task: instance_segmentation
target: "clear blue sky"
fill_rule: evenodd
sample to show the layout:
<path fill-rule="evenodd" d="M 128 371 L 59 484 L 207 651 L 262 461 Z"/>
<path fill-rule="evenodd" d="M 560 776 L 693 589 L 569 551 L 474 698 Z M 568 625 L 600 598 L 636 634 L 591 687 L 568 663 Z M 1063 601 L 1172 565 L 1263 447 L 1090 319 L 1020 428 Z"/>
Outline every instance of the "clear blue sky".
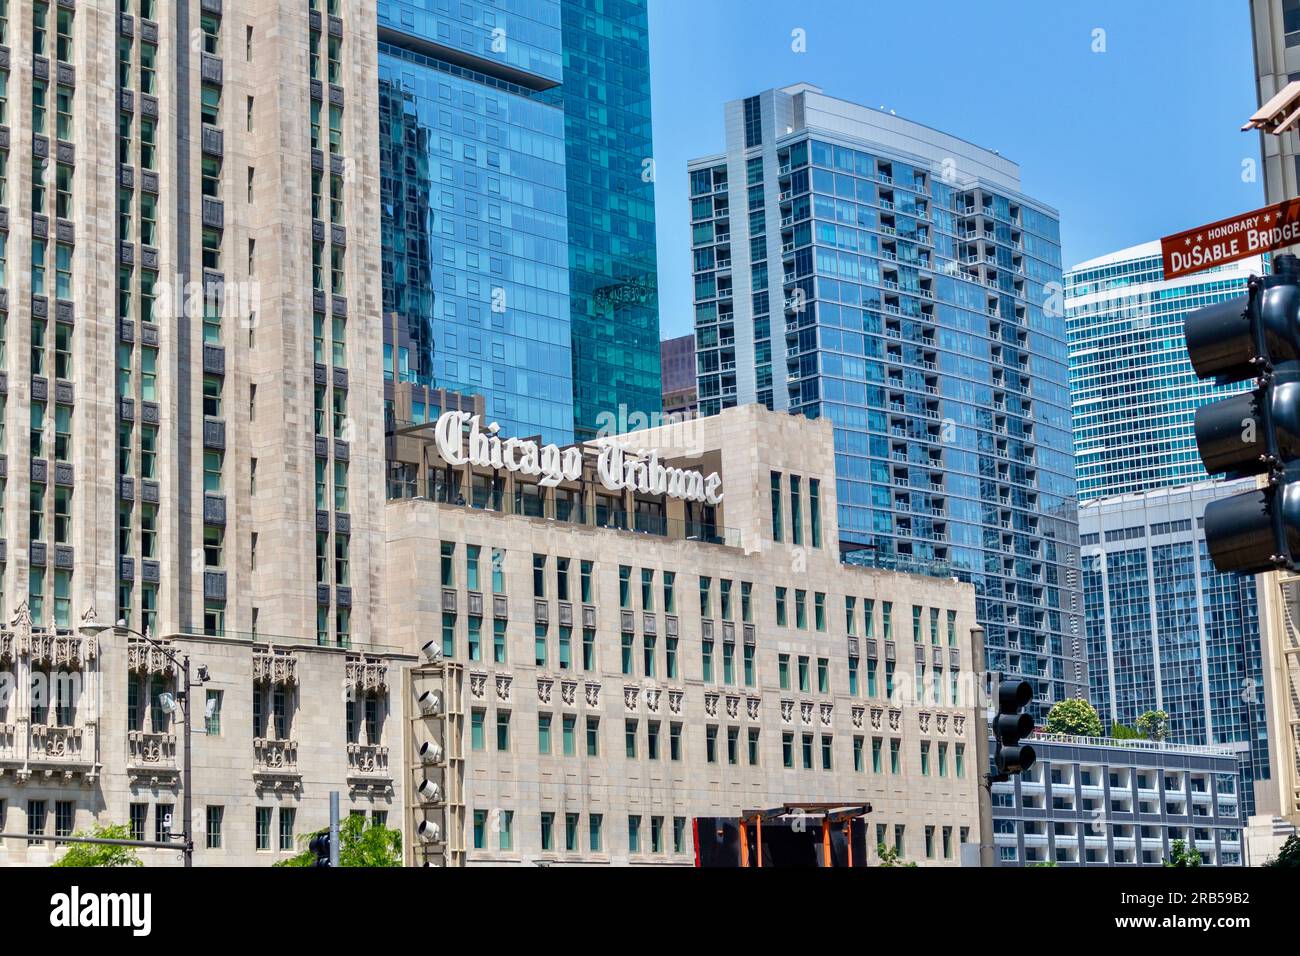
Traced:
<path fill-rule="evenodd" d="M 692 329 L 686 161 L 723 149 L 722 106 L 726 101 L 798 81 L 814 82 L 829 95 L 894 110 L 899 115 L 994 149 L 1020 164 L 1024 192 L 1060 210 L 1064 266 L 1263 204 L 1262 169 L 1254 182 L 1242 182 L 1242 160 L 1258 157 L 1258 136 L 1238 129 L 1256 107 L 1250 24 L 1247 0 L 981 0 L 801 0 L 649 0 L 661 325 L 662 337 L 684 334 Z M 807 52 L 791 51 L 791 30 L 805 30 Z M 1106 52 L 1093 53 L 1093 30 L 1104 29 Z"/>

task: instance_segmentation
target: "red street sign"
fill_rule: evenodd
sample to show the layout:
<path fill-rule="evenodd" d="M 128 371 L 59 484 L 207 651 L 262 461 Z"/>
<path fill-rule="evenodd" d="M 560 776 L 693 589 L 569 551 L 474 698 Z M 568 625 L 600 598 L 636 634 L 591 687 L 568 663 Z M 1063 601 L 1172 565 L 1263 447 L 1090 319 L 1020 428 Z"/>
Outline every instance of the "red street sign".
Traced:
<path fill-rule="evenodd" d="M 1251 256 L 1300 243 L 1300 199 L 1293 199 L 1161 238 L 1164 278 L 1169 279 L 1193 273 Z"/>

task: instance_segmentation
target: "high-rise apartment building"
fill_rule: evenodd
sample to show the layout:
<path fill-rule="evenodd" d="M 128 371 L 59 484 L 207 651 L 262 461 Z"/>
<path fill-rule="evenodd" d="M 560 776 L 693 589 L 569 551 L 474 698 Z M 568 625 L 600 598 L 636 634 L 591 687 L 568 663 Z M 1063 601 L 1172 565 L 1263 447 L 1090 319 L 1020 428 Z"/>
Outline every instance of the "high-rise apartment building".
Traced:
<path fill-rule="evenodd" d="M 1268 261 L 1259 256 L 1172 280 L 1164 280 L 1159 242 L 1149 242 L 1081 263 L 1066 272 L 1065 300 L 1074 408 L 1075 451 L 1079 478 L 1079 513 L 1091 700 L 1108 728 L 1111 721 L 1130 726 L 1144 711 L 1163 710 L 1170 714 L 1169 740 L 1185 744 L 1223 745 L 1235 749 L 1242 763 L 1243 806 L 1247 814 L 1255 812 L 1255 782 L 1270 779 L 1269 739 L 1261 657 L 1259 601 L 1254 578 L 1217 572 L 1210 560 L 1202 527 L 1205 503 L 1242 490 L 1242 484 L 1209 479 L 1201 462 L 1194 433 L 1194 415 L 1199 406 L 1242 390 L 1245 385 L 1216 386 L 1195 376 L 1186 348 L 1182 326 L 1189 311 L 1246 295 L 1249 277 L 1267 270 Z"/>
<path fill-rule="evenodd" d="M 831 420 L 835 425 L 840 544 L 846 559 L 952 575 L 974 582 L 988 665 L 1035 681 L 1038 707 L 1087 690 L 1078 603 L 1077 526 L 1057 213 L 1021 192 L 1018 166 L 998 154 L 902 118 L 831 97 L 800 83 L 726 104 L 726 152 L 689 162 L 699 403 L 702 415 L 745 402 Z"/>
<path fill-rule="evenodd" d="M 379 2 L 379 130 L 384 242 L 385 379 L 484 395 L 487 413 L 510 431 L 562 442 L 595 435 L 601 411 L 659 411 L 658 340 L 647 38 L 644 3 L 625 0 L 615 7 L 576 0 L 479 0 L 451 5 L 407 0 Z"/>
<path fill-rule="evenodd" d="M 1182 326 L 1188 312 L 1246 294 L 1249 276 L 1265 272 L 1268 262 L 1257 256 L 1173 280 L 1164 279 L 1159 241 L 1152 241 L 1078 264 L 1065 274 L 1065 306 L 1073 403 L 1074 444 L 1080 502 L 1208 479 L 1197 450 L 1193 425 L 1196 407 L 1248 388 L 1249 382 L 1219 387 L 1196 376 L 1187 353 Z"/>
<path fill-rule="evenodd" d="M 1203 530 L 1204 505 L 1209 501 L 1248 489 L 1252 483 L 1208 481 L 1104 498 L 1080 505 L 1085 625 L 1089 658 L 1090 698 L 1107 729 L 1114 723 L 1131 727 L 1147 711 L 1164 710 L 1169 716 L 1166 740 L 1172 743 L 1221 746 L 1235 753 L 1241 764 L 1243 814 L 1252 815 L 1256 808 L 1255 781 L 1270 780 L 1269 733 L 1261 652 L 1259 606 L 1255 577 L 1217 571 L 1210 558 Z M 1269 794 L 1263 793 L 1261 802 L 1271 806 Z"/>

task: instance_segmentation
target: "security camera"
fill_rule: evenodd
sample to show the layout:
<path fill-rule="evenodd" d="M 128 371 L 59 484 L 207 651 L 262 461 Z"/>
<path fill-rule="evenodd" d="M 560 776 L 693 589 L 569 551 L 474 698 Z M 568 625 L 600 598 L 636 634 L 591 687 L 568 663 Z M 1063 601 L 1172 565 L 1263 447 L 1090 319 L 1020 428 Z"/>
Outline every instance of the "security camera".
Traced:
<path fill-rule="evenodd" d="M 201 684 L 210 681 L 210 673 L 207 665 L 199 665 L 197 669 L 197 682 Z"/>
<path fill-rule="evenodd" d="M 419 696 L 417 701 L 421 711 L 426 715 L 434 715 L 440 713 L 442 709 L 442 694 L 438 691 L 424 691 Z"/>
<path fill-rule="evenodd" d="M 436 663 L 442 660 L 443 654 L 441 643 L 437 640 L 431 640 L 422 645 L 421 650 L 425 658 L 428 663 Z"/>
<path fill-rule="evenodd" d="M 434 843 L 439 841 L 440 837 L 440 826 L 436 821 L 428 820 L 423 820 L 418 823 L 416 830 L 417 836 L 423 841 L 427 843 Z"/>
<path fill-rule="evenodd" d="M 443 749 L 440 743 L 434 740 L 430 740 L 421 744 L 419 750 L 419 755 L 421 762 L 427 765 L 435 765 L 440 763 L 443 758 Z"/>
<path fill-rule="evenodd" d="M 440 801 L 442 796 L 440 784 L 425 777 L 418 786 L 417 791 L 421 799 L 427 802 L 435 803 Z"/>

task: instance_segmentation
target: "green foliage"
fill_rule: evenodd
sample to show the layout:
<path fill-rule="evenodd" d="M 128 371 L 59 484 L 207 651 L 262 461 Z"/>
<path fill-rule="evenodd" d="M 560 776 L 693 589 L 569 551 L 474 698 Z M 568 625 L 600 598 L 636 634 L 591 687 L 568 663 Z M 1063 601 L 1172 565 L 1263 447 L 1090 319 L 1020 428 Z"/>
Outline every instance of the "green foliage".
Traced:
<path fill-rule="evenodd" d="M 51 865 L 55 867 L 139 867 L 143 865 L 134 848 L 125 846 L 94 844 L 70 844 L 63 856 Z M 77 831 L 73 836 L 106 839 L 132 839 L 128 825 L 111 825 L 96 826 L 91 832 Z"/>
<path fill-rule="evenodd" d="M 915 867 L 918 865 L 914 862 L 905 862 L 900 859 L 898 851 L 893 847 L 882 842 L 877 844 L 877 852 L 880 859 L 879 867 Z"/>
<path fill-rule="evenodd" d="M 340 822 L 339 867 L 398 867 L 402 865 L 401 832 L 376 823 L 369 823 L 360 814 L 347 816 Z M 303 849 L 293 857 L 274 863 L 278 867 L 312 867 L 316 858 L 307 846 L 317 831 L 313 832 L 299 837 L 299 842 Z"/>
<path fill-rule="evenodd" d="M 1058 863 L 1053 860 L 1047 860 L 1028 865 L 1031 868 L 1053 867 L 1052 868 L 1058 867 Z"/>
<path fill-rule="evenodd" d="M 1124 724 L 1113 723 L 1110 729 L 1109 736 L 1113 739 L 1123 740 L 1132 739 L 1141 739 L 1143 735 L 1137 730 Z"/>
<path fill-rule="evenodd" d="M 1175 840 L 1171 845 L 1171 856 L 1163 862 L 1163 867 L 1198 867 L 1202 865 L 1203 861 L 1199 852 L 1188 846 L 1184 840 Z"/>
<path fill-rule="evenodd" d="M 1263 866 L 1271 868 L 1300 868 L 1300 836 L 1292 834 L 1284 843 L 1277 856 L 1267 861 Z"/>
<path fill-rule="evenodd" d="M 1048 732 L 1081 736 L 1102 737 L 1103 731 L 1099 715 L 1088 701 L 1077 698 L 1070 698 L 1056 703 L 1049 712 L 1044 730 Z"/>
<path fill-rule="evenodd" d="M 1168 725 L 1168 714 L 1162 710 L 1153 710 L 1144 713 L 1138 717 L 1135 723 L 1136 729 L 1145 737 L 1154 741 L 1164 741 Z"/>

